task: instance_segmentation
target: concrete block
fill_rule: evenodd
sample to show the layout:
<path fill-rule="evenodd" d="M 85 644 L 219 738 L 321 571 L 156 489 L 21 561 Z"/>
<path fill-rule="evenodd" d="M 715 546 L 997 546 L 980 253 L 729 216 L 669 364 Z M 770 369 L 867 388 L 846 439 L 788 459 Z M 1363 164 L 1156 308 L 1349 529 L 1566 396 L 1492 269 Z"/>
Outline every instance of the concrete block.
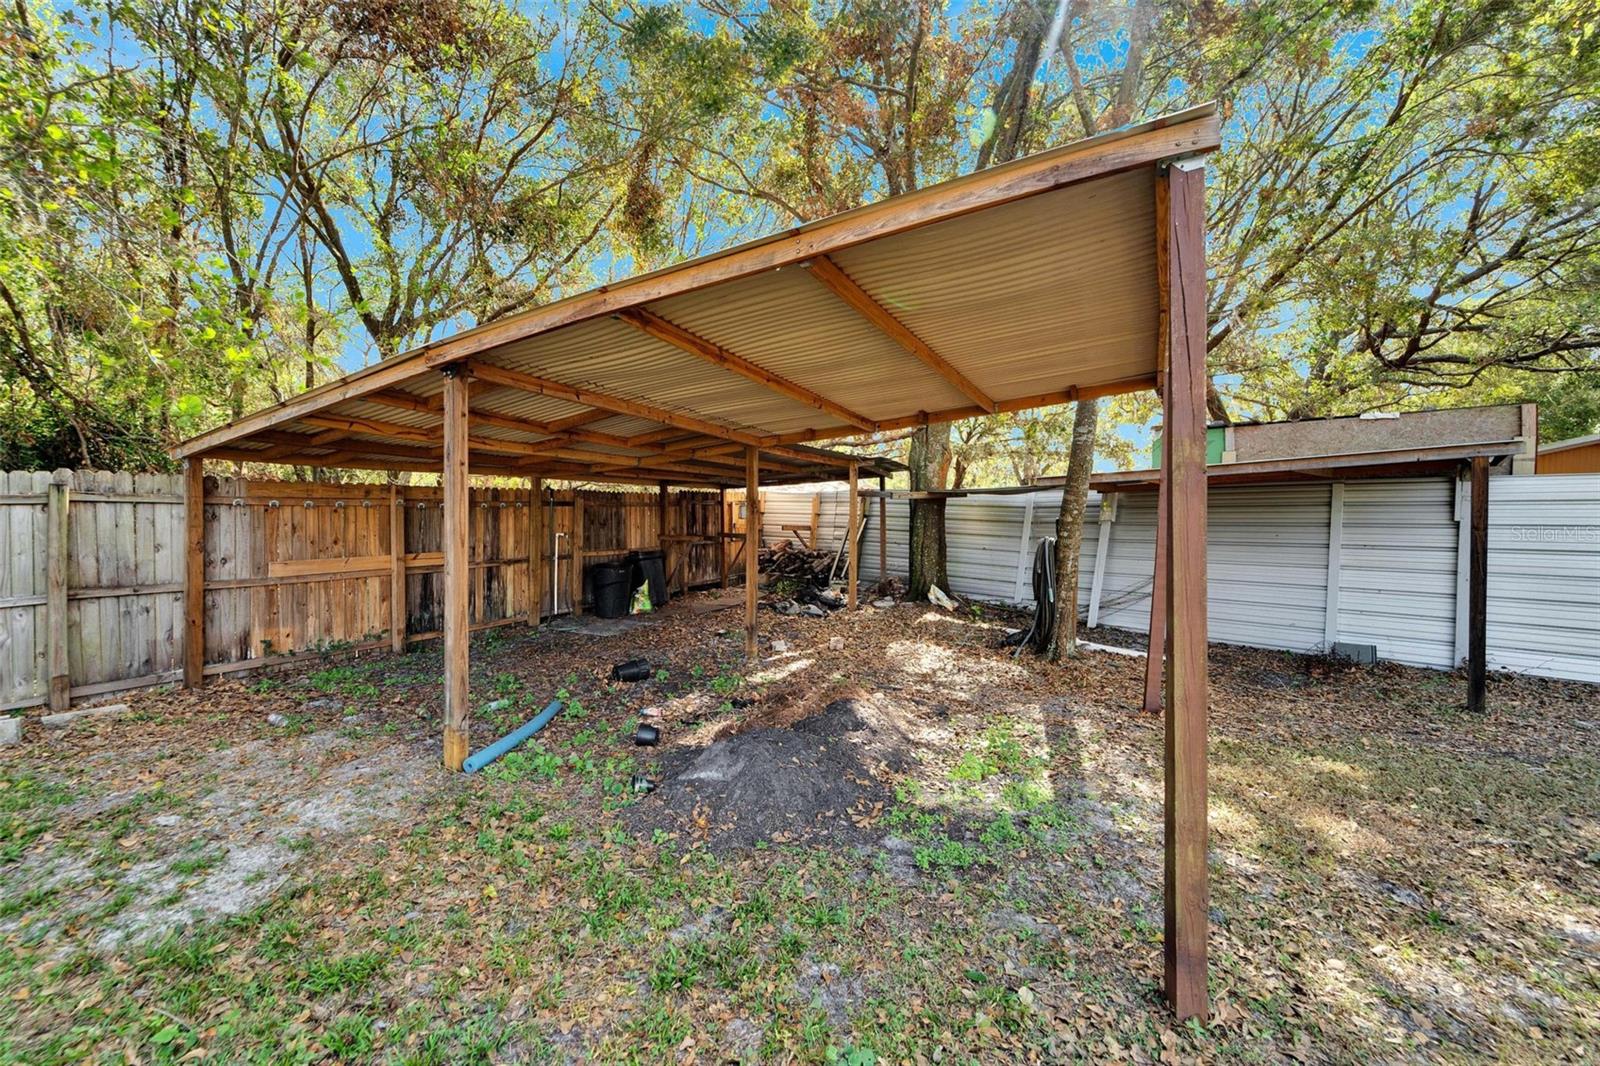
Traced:
<path fill-rule="evenodd" d="M 0 746 L 14 746 L 21 743 L 22 723 L 22 718 L 18 716 L 0 715 Z"/>
<path fill-rule="evenodd" d="M 114 716 L 129 712 L 128 704 L 118 703 L 81 708 L 44 716 L 40 720 L 42 725 L 51 728 L 63 728 L 83 719 Z"/>

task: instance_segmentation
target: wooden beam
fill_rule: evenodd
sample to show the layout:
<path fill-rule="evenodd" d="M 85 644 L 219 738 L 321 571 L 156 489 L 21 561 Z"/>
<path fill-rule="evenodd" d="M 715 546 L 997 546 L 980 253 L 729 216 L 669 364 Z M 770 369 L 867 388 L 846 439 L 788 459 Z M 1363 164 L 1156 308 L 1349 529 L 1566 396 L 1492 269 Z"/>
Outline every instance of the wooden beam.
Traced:
<path fill-rule="evenodd" d="M 788 379 L 764 369 L 735 353 L 689 331 L 643 307 L 624 309 L 617 316 L 620 320 L 666 344 L 744 377 L 782 395 L 832 415 L 844 422 L 869 432 L 876 430 L 876 423 L 816 392 Z"/>
<path fill-rule="evenodd" d="M 528 536 L 529 540 L 528 571 L 529 626 L 538 626 L 542 621 L 543 580 L 542 551 L 544 541 L 543 510 L 543 486 L 542 479 L 535 477 L 530 480 Z"/>
<path fill-rule="evenodd" d="M 1169 483 L 1167 625 L 1168 661 L 1164 748 L 1165 823 L 1164 964 L 1166 999 L 1180 1021 L 1208 1015 L 1207 952 L 1208 931 L 1206 730 L 1208 713 L 1206 547 L 1207 501 L 1206 442 L 1206 311 L 1204 170 L 1196 162 L 1171 165 L 1157 182 L 1168 185 L 1166 288 L 1169 294 L 1169 378 L 1164 394 L 1165 460 Z"/>
<path fill-rule="evenodd" d="M 428 461 L 404 459 L 360 459 L 349 457 L 334 460 L 327 456 L 290 456 L 280 461 L 286 465 L 300 465 L 386 471 L 399 470 L 437 474 L 440 468 L 439 461 Z M 217 448 L 207 453 L 206 458 L 222 461 L 259 461 L 259 456 L 245 449 Z M 473 461 L 472 466 L 477 472 L 512 477 L 527 477 L 530 471 L 510 465 L 490 464 Z M 380 454 L 384 451 L 383 447 L 374 445 L 372 450 Z"/>
<path fill-rule="evenodd" d="M 690 434 L 686 436 L 685 432 L 677 427 L 665 426 L 660 428 L 632 436 L 627 439 L 629 447 L 638 447 L 644 445 L 688 440 L 697 442 L 704 437 L 699 434 Z M 742 451 L 742 447 L 735 450 Z"/>
<path fill-rule="evenodd" d="M 859 529 L 861 518 L 861 503 L 859 493 L 859 465 L 851 462 L 848 471 L 849 499 L 848 524 L 847 609 L 853 611 L 858 608 L 857 591 L 859 571 Z"/>
<path fill-rule="evenodd" d="M 306 424 L 327 427 L 330 432 L 337 431 L 343 434 L 357 433 L 430 444 L 439 443 L 441 430 L 437 431 L 367 418 L 353 418 L 342 416 L 310 415 L 301 420 Z M 539 454 L 541 450 L 537 443 L 501 440 L 490 438 L 469 436 L 466 443 L 479 451 L 517 455 Z"/>
<path fill-rule="evenodd" d="M 46 598 L 44 618 L 49 709 L 62 712 L 70 706 L 71 692 L 68 644 L 69 518 L 71 470 L 59 469 L 53 475 L 47 490 L 46 512 Z"/>
<path fill-rule="evenodd" d="M 1470 533 L 1468 587 L 1468 707 L 1470 713 L 1481 714 L 1486 710 L 1487 639 L 1486 635 L 1488 556 L 1488 509 L 1489 497 L 1488 458 L 1479 456 L 1470 460 Z"/>
<path fill-rule="evenodd" d="M 759 589 L 758 557 L 760 541 L 759 451 L 754 446 L 746 449 L 746 485 L 745 494 L 746 508 L 744 553 L 746 590 L 745 601 L 745 651 L 747 657 L 753 659 L 757 652 L 757 612 Z"/>
<path fill-rule="evenodd" d="M 813 277 L 877 329 L 918 359 L 987 412 L 995 412 L 995 401 L 900 321 L 854 281 L 829 256 L 821 255 L 802 263 Z"/>
<path fill-rule="evenodd" d="M 391 484 L 389 488 L 390 502 L 390 630 L 391 652 L 402 653 L 406 648 L 407 625 L 406 554 L 405 535 L 405 502 L 397 485 Z"/>
<path fill-rule="evenodd" d="M 469 633 L 470 533 L 468 443 L 468 378 L 454 367 L 445 370 L 445 402 L 443 432 L 443 528 L 444 580 L 442 622 L 443 632 L 444 692 L 443 762 L 448 770 L 461 771 L 469 749 L 470 716 L 469 697 Z"/>
<path fill-rule="evenodd" d="M 761 444 L 764 438 L 754 433 L 718 425 L 705 420 L 672 412 L 649 404 L 623 399 L 569 386 L 552 380 L 473 361 L 468 365 L 474 375 L 506 386 L 541 395 L 545 395 L 612 411 L 650 419 L 668 425 L 746 444 Z"/>
<path fill-rule="evenodd" d="M 883 432 L 978 417 L 989 413 L 1008 413 L 1075 402 L 1079 399 L 1097 399 L 1156 388 L 1155 375 L 1141 375 L 1115 381 L 1074 387 L 996 402 L 995 412 L 989 412 L 976 405 L 971 405 L 880 420 L 877 428 Z M 776 435 L 770 439 L 769 446 L 795 444 L 860 436 L 858 432 L 850 426 L 835 425 Z"/>
<path fill-rule="evenodd" d="M 521 432 L 547 435 L 557 432 L 546 423 L 506 416 L 484 411 L 474 411 L 469 420 L 469 427 L 487 426 Z M 441 414 L 440 408 L 424 399 L 405 392 L 392 391 L 373 394 L 363 399 L 367 402 L 422 413 Z M 494 385 L 494 390 L 502 387 Z"/>
<path fill-rule="evenodd" d="M 644 481 L 658 481 L 662 472 L 679 473 L 713 481 L 719 478 L 734 481 L 738 471 L 710 465 L 670 461 L 665 457 L 656 456 L 628 457 L 563 449 L 553 453 L 558 457 L 591 464 L 591 469 L 598 473 L 615 473 L 625 471 L 637 471 Z"/>
<path fill-rule="evenodd" d="M 205 544 L 204 480 L 203 461 L 195 458 L 184 460 L 184 548 L 185 556 L 183 601 L 185 616 L 183 670 L 185 688 L 198 688 L 203 684 L 205 653 Z"/>
<path fill-rule="evenodd" d="M 613 411 L 591 408 L 557 419 L 552 420 L 547 424 L 552 432 L 561 432 L 569 429 L 587 425 L 613 417 Z"/>

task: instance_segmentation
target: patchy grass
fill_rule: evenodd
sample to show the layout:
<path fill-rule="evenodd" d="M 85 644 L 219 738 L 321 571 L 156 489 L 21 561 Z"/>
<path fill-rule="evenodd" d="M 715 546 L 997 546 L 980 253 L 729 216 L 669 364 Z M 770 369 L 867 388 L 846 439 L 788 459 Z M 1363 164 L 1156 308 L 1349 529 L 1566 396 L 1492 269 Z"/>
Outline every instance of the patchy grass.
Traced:
<path fill-rule="evenodd" d="M 1600 1041 L 1600 693 L 1595 688 L 1495 676 L 1488 717 L 1466 716 L 1459 677 L 1392 667 L 1356 671 L 1322 660 L 1219 647 L 1212 655 L 1212 1019 L 1177 1026 L 1161 1006 L 1161 722 L 1136 713 L 1143 662 L 1104 654 L 1044 667 L 993 649 L 995 611 L 956 617 L 909 606 L 819 621 L 762 619 L 793 654 L 747 669 L 736 638 L 713 633 L 727 616 L 673 612 L 618 638 L 502 629 L 474 644 L 474 696 L 484 709 L 473 726 L 479 741 L 519 724 L 554 697 L 565 709 L 537 740 L 471 779 L 436 768 L 437 651 L 370 657 L 205 690 L 137 696 L 144 723 L 97 722 L 0 753 L 0 1062 L 193 1062 L 790 1061 L 1556 1061 L 1592 1058 Z M 743 728 L 797 722 L 851 691 L 891 699 L 917 725 L 915 761 L 901 774 L 882 769 L 884 803 L 850 815 L 866 844 L 810 839 L 713 854 L 699 829 L 634 836 L 623 827 L 633 773 L 656 774 L 665 750 L 632 747 L 636 711 L 652 706 L 670 744 L 701 746 Z M 646 656 L 656 672 L 637 686 L 608 681 L 610 663 Z"/>

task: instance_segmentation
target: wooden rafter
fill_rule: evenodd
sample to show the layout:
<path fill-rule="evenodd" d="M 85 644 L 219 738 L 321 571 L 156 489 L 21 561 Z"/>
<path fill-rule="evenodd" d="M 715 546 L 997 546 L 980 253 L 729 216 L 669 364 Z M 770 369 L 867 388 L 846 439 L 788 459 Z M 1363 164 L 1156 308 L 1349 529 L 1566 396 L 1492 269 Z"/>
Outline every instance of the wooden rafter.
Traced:
<path fill-rule="evenodd" d="M 349 434 L 356 433 L 431 444 L 442 442 L 441 434 L 439 430 L 408 426 L 376 419 L 326 415 L 310 415 L 301 420 L 307 424 L 326 428 L 330 433 Z M 469 436 L 468 443 L 473 449 L 515 455 L 537 454 L 539 447 L 534 443 Z M 315 441 L 325 436 L 320 433 Z M 327 439 L 335 440 L 340 438 L 336 436 Z"/>
<path fill-rule="evenodd" d="M 653 405 L 578 388 L 548 379 L 472 360 L 468 367 L 474 375 L 510 387 L 624 414 L 650 419 L 671 426 L 741 443 L 758 445 L 767 439 L 755 433 L 723 426 L 698 418 L 673 412 Z"/>
<path fill-rule="evenodd" d="M 1156 379 L 1152 374 L 1142 376 L 1094 385 L 1078 387 L 997 402 L 996 412 L 1005 413 L 1073 402 L 1079 399 L 1100 398 L 1155 388 Z M 879 423 L 880 432 L 890 431 L 977 417 L 989 413 L 974 404 L 963 407 L 927 412 L 886 420 Z M 844 438 L 856 435 L 851 428 L 840 426 L 829 426 L 777 435 L 771 439 L 774 444 L 792 444 Z"/>
<path fill-rule="evenodd" d="M 810 274 L 875 327 L 925 364 L 988 413 L 996 411 L 995 401 L 880 304 L 826 255 L 820 255 L 804 263 Z"/>
<path fill-rule="evenodd" d="M 618 319 L 655 338 L 682 351 L 729 370 L 791 399 L 832 415 L 846 423 L 868 431 L 876 430 L 876 423 L 815 391 L 765 369 L 737 354 L 673 323 L 644 307 L 635 307 L 618 312 Z"/>

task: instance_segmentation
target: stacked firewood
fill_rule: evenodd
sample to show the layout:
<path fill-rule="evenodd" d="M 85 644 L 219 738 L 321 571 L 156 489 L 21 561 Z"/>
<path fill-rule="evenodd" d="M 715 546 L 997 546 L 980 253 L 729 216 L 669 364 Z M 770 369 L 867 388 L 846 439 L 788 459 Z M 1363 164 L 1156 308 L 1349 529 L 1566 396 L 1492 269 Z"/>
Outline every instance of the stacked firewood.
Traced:
<path fill-rule="evenodd" d="M 764 578 L 787 578 L 815 588 L 825 588 L 829 585 L 830 571 L 834 564 L 836 553 L 832 551 L 806 549 L 790 541 L 780 541 L 774 546 L 761 548 L 758 557 L 760 571 Z"/>

